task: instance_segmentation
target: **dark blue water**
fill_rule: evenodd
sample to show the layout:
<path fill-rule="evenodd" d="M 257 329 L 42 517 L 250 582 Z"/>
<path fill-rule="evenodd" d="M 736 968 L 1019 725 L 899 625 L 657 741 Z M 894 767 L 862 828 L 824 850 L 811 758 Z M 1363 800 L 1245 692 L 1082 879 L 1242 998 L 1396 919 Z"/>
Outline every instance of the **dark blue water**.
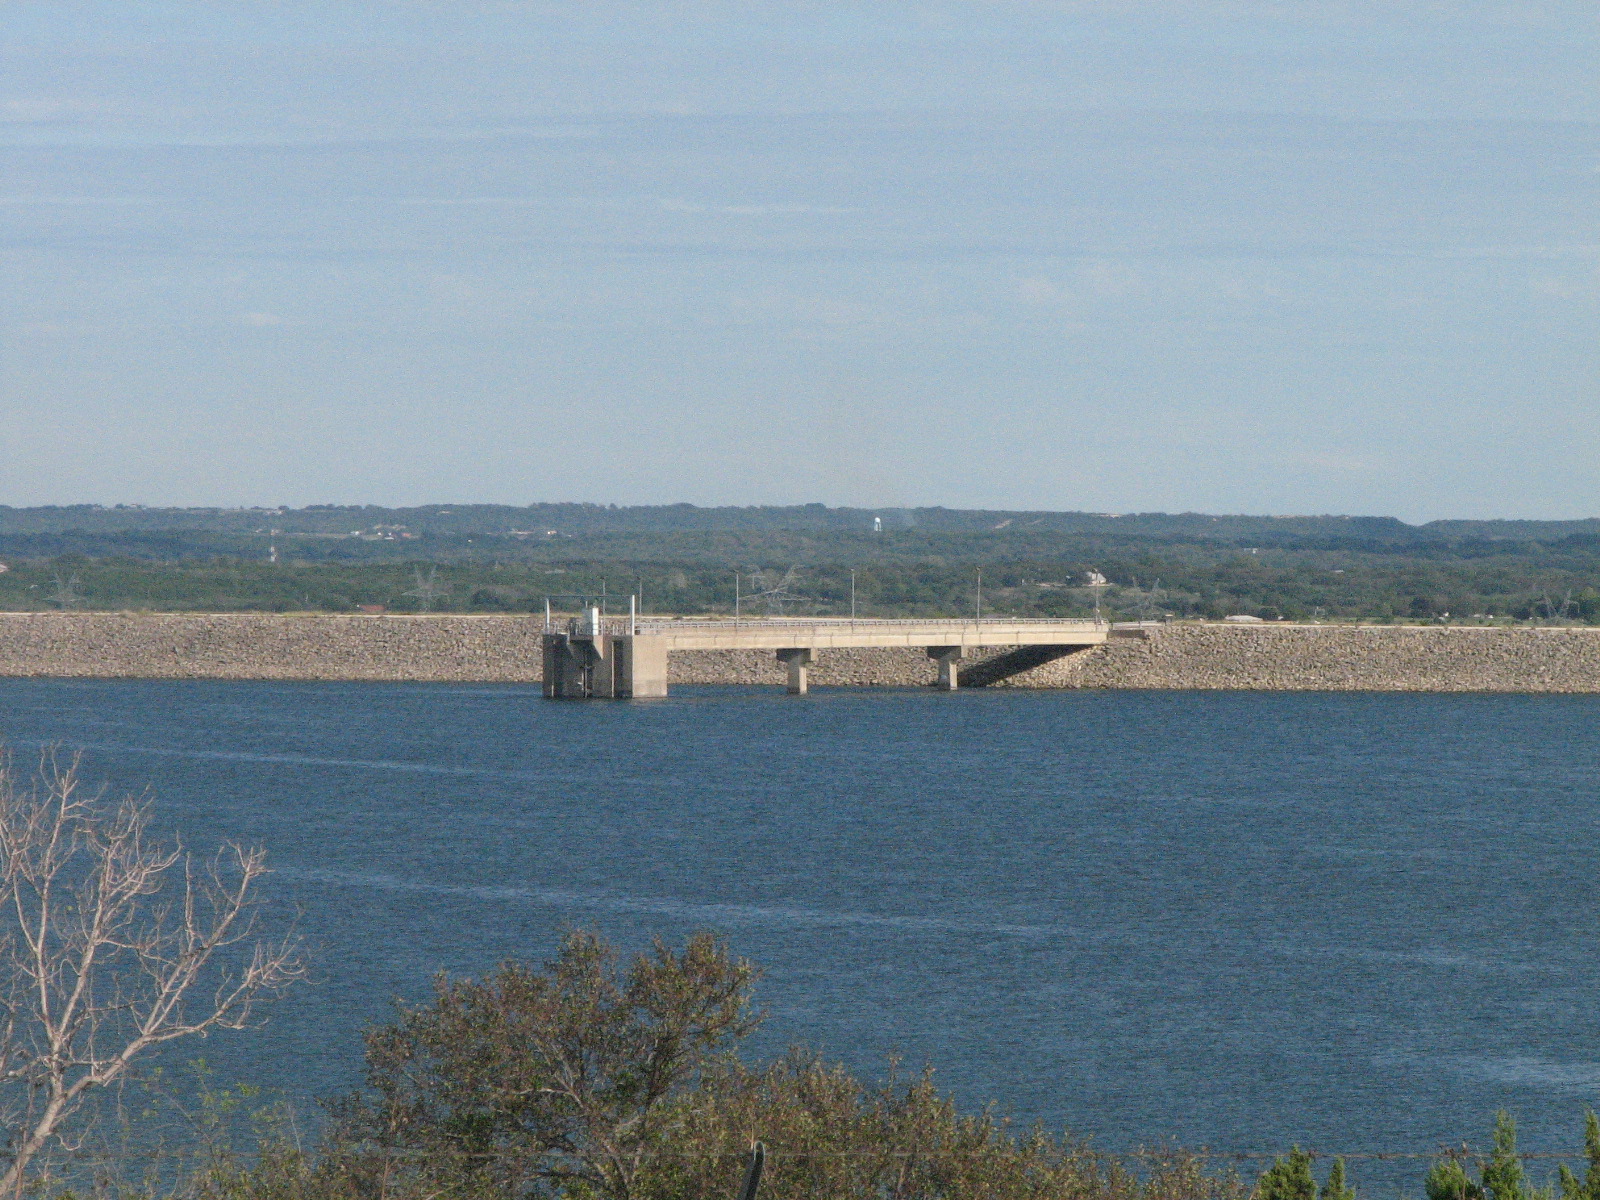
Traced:
<path fill-rule="evenodd" d="M 1108 1148 L 1165 1138 L 1232 1149 L 1280 1149 L 1294 1141 L 1333 1152 L 1420 1151 L 1482 1135 L 1500 1105 L 1520 1115 L 1528 1149 L 1575 1145 L 1583 1106 L 1600 1100 L 1600 853 L 1600 698 L 1394 695 L 820 691 L 803 700 L 752 689 L 687 689 L 661 703 L 546 703 L 525 686 L 0 681 L 0 732 L 23 753 L 48 738 L 86 747 L 93 771 L 119 788 L 155 788 L 163 820 L 198 845 L 239 838 L 271 849 L 275 903 L 302 905 L 319 981 L 277 1009 L 270 1027 L 204 1048 L 235 1077 L 331 1093 L 356 1082 L 360 1030 L 395 996 L 419 997 L 434 970 L 479 971 L 506 955 L 546 956 L 564 924 L 592 924 L 629 946 L 709 927 L 767 968 L 760 995 L 771 1012 L 758 1052 L 804 1041 L 871 1073 L 891 1054 L 934 1066 L 961 1098 L 1091 1134 Z M 1357 1181 L 1393 1183 L 1394 1169 L 1370 1164 Z"/>

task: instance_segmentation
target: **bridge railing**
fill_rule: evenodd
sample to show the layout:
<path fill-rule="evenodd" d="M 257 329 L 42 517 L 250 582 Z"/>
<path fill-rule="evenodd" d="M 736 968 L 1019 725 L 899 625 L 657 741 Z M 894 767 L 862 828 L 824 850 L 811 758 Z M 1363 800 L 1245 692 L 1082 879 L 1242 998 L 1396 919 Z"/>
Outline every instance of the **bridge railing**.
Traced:
<path fill-rule="evenodd" d="M 1083 618 L 1056 619 L 986 616 L 982 618 L 878 618 L 734 617 L 722 619 L 703 619 L 639 618 L 636 624 L 640 633 L 664 633 L 685 629 L 778 628 L 835 628 L 839 629 L 913 627 L 946 628 L 952 630 L 999 626 L 1068 627 L 1076 629 L 1102 629 L 1110 627 L 1107 622 Z"/>
<path fill-rule="evenodd" d="M 610 636 L 626 636 L 634 632 L 636 622 L 631 617 L 602 616 L 597 623 L 581 616 L 569 616 L 555 615 L 546 619 L 544 629 L 545 633 L 557 633 L 577 637 L 588 637 L 598 633 Z"/>
<path fill-rule="evenodd" d="M 1111 623 L 1087 618 L 1067 618 L 1063 619 L 990 616 L 979 618 L 918 618 L 740 617 L 687 619 L 603 616 L 596 622 L 581 616 L 555 615 L 546 623 L 545 632 L 588 638 L 596 633 L 616 637 L 634 634 L 663 634 L 679 631 L 701 629 L 731 630 L 740 629 L 837 629 L 910 627 L 957 630 L 999 626 L 1060 627 L 1095 630 L 1111 628 Z"/>

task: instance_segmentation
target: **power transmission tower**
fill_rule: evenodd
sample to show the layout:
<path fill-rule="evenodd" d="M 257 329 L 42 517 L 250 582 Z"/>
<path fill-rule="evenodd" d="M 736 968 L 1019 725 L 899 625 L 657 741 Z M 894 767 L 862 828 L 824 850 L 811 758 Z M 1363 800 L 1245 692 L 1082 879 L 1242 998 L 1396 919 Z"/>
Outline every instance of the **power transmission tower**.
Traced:
<path fill-rule="evenodd" d="M 83 598 L 77 589 L 81 585 L 78 577 L 74 574 L 69 576 L 64 582 L 58 574 L 51 577 L 55 588 L 46 597 L 47 601 L 56 605 L 63 611 L 77 607 L 81 603 Z"/>
<path fill-rule="evenodd" d="M 415 587 L 401 594 L 406 597 L 415 598 L 419 609 L 424 612 L 431 611 L 435 602 L 449 595 L 451 590 L 449 586 L 439 584 L 437 580 L 437 566 L 431 568 L 425 577 L 420 567 L 414 569 Z"/>
<path fill-rule="evenodd" d="M 1148 589 L 1140 590 L 1137 577 L 1133 578 L 1135 594 L 1137 598 L 1135 610 L 1138 618 L 1141 622 L 1157 621 L 1164 615 L 1160 608 L 1162 592 L 1159 577 Z"/>
<path fill-rule="evenodd" d="M 796 603 L 806 599 L 791 592 L 789 588 L 798 578 L 798 569 L 792 565 L 782 577 L 770 586 L 768 574 L 759 570 L 751 574 L 751 582 L 758 590 L 745 596 L 746 600 L 762 600 L 767 615 L 784 616 L 784 605 Z"/>

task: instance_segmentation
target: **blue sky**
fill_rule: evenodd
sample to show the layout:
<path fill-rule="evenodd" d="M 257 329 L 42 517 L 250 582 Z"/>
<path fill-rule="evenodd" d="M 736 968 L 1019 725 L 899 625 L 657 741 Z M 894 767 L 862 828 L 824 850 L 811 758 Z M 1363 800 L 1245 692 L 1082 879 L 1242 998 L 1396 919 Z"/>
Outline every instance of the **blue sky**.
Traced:
<path fill-rule="evenodd" d="M 298 3 L 0 3 L 0 503 L 618 502 L 930 504 L 1021 508 L 1556 517 L 1600 514 L 1600 11 L 1591 3 L 1238 0 L 981 3 Z"/>

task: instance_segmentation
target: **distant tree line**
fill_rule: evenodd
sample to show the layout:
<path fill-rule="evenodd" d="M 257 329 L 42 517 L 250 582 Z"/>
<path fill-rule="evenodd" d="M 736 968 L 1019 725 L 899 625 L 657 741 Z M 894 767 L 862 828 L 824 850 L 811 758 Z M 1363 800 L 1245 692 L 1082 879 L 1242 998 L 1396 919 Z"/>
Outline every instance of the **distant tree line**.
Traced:
<path fill-rule="evenodd" d="M 284 544 L 277 563 L 227 556 L 159 561 L 119 556 L 62 555 L 50 558 L 8 558 L 0 575 L 0 610 L 296 611 L 348 613 L 379 607 L 392 612 L 539 613 L 550 595 L 557 608 L 574 607 L 587 598 L 626 613 L 630 593 L 652 614 L 730 613 L 841 616 L 963 616 L 978 611 L 1033 617 L 1087 616 L 1099 604 L 1114 619 L 1213 619 L 1238 613 L 1274 620 L 1483 621 L 1590 623 L 1600 620 L 1600 565 L 1570 555 L 1448 559 L 1279 551 L 1207 553 L 1172 548 L 1081 557 L 965 560 L 956 555 L 925 555 L 905 560 L 862 553 L 859 558 L 829 561 L 819 553 L 796 554 L 793 547 L 724 546 L 726 561 L 708 566 L 703 556 L 579 557 L 492 561 L 426 560 L 345 563 L 301 557 Z M 1093 571 L 1110 581 L 1101 590 L 1087 586 Z"/>
<path fill-rule="evenodd" d="M 551 593 L 616 597 L 641 594 L 647 611 L 678 614 L 732 612 L 738 596 L 762 593 L 753 610 L 838 615 L 876 616 L 959 615 L 984 610 L 1026 616 L 1081 616 L 1095 609 L 1091 572 L 1108 579 L 1097 600 L 1115 618 L 1213 618 L 1237 614 L 1292 620 L 1498 620 L 1589 623 L 1600 619 L 1600 522 L 1439 522 L 1415 527 L 1387 518 L 1271 518 L 1157 514 L 1007 513 L 936 509 L 870 511 L 809 506 L 729 509 L 544 505 L 216 510 L 71 507 L 0 510 L 0 610 L 55 608 L 352 612 L 379 605 L 390 611 L 531 612 Z"/>

